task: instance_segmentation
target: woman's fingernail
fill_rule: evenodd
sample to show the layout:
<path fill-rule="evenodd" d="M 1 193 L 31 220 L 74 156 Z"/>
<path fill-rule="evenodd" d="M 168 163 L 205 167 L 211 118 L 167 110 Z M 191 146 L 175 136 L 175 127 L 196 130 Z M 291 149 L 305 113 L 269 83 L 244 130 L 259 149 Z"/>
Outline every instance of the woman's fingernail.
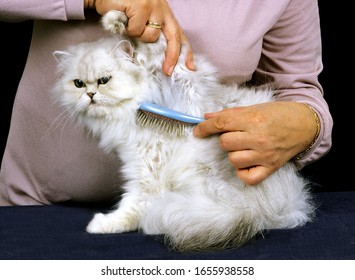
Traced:
<path fill-rule="evenodd" d="M 174 70 L 174 66 L 171 66 L 168 70 L 168 75 L 171 76 Z"/>

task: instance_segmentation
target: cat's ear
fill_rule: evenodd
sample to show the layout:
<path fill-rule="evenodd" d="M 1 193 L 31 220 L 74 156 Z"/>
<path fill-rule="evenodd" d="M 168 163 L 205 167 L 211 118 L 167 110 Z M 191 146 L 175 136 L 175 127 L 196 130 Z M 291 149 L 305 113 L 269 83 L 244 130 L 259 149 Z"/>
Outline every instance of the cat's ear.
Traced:
<path fill-rule="evenodd" d="M 71 54 L 67 52 L 63 51 L 54 51 L 53 54 L 54 57 L 58 63 L 59 63 L 63 61 L 67 58 L 71 56 Z"/>
<path fill-rule="evenodd" d="M 118 54 L 122 54 L 122 53 L 128 58 L 131 60 L 133 59 L 134 50 L 133 46 L 131 42 L 127 40 L 122 40 L 118 42 L 113 50 L 113 52 L 112 53 L 117 55 Z"/>
<path fill-rule="evenodd" d="M 64 51 L 55 51 L 52 53 L 54 57 L 57 62 L 57 69 L 58 73 L 60 73 L 66 68 L 65 66 L 69 60 L 70 56 L 71 58 L 72 56 L 73 55 L 68 52 Z"/>

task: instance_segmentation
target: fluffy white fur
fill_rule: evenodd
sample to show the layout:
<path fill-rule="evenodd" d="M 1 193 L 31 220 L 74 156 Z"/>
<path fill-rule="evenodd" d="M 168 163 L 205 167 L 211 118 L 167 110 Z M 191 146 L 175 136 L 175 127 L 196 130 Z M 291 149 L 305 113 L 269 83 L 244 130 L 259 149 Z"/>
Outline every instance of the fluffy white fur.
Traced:
<path fill-rule="evenodd" d="M 162 35 L 156 43 L 144 44 L 124 36 L 126 16 L 116 11 L 105 15 L 102 20 L 104 28 L 117 34 L 111 37 L 92 42 L 86 42 L 55 53 L 58 63 L 59 75 L 54 90 L 56 100 L 82 125 L 99 138 L 101 147 L 107 151 L 117 153 L 123 163 L 122 172 L 125 177 L 124 193 L 116 209 L 106 214 L 97 213 L 87 227 L 89 233 L 117 233 L 140 230 L 147 234 L 163 234 L 167 243 L 171 248 L 182 251 L 214 250 L 242 246 L 259 233 L 267 229 L 290 228 L 303 225 L 312 218 L 313 208 L 305 179 L 299 176 L 292 163 L 288 163 L 257 186 L 247 186 L 241 182 L 228 161 L 227 154 L 219 148 L 217 136 L 199 139 L 192 136 L 192 127 L 187 127 L 183 137 L 176 137 L 152 127 L 143 127 L 135 123 L 140 102 L 148 101 L 195 116 L 202 116 L 206 112 L 216 111 L 224 108 L 273 101 L 273 92 L 269 90 L 259 90 L 226 86 L 219 83 L 215 69 L 203 56 L 195 55 L 196 71 L 190 71 L 185 67 L 184 50 L 171 78 L 165 76 L 161 71 L 166 41 Z"/>

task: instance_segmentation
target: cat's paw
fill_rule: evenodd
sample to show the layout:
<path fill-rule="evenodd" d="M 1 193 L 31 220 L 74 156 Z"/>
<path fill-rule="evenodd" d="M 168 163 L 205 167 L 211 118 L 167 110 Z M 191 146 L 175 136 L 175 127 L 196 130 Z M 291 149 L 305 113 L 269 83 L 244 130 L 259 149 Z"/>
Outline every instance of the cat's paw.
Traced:
<path fill-rule="evenodd" d="M 132 219 L 119 217 L 119 216 L 114 213 L 107 214 L 97 213 L 94 217 L 89 223 L 86 228 L 87 233 L 97 233 L 101 234 L 110 233 L 120 233 L 128 231 L 136 230 L 137 229 L 137 225 L 136 223 L 132 223 Z"/>
<path fill-rule="evenodd" d="M 116 228 L 114 221 L 113 222 L 111 217 L 111 219 L 106 215 L 101 213 L 97 213 L 87 226 L 86 231 L 90 233 L 116 233 L 120 232 L 114 229 Z"/>
<path fill-rule="evenodd" d="M 128 19 L 125 13 L 115 10 L 111 10 L 104 15 L 101 20 L 102 25 L 104 29 L 116 34 L 117 33 L 121 35 L 125 32 Z"/>

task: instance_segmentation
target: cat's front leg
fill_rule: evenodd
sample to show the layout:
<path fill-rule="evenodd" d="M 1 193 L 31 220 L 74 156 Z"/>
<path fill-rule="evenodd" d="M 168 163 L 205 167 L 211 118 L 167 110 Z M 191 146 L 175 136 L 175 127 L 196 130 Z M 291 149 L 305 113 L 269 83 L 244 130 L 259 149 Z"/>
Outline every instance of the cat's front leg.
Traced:
<path fill-rule="evenodd" d="M 137 230 L 139 226 L 140 220 L 140 211 L 139 207 L 142 203 L 137 203 L 136 199 L 132 196 L 125 196 L 121 201 L 119 205 L 118 209 L 106 214 L 102 213 L 97 213 L 87 226 L 86 231 L 90 233 L 120 233 L 124 232 Z"/>

